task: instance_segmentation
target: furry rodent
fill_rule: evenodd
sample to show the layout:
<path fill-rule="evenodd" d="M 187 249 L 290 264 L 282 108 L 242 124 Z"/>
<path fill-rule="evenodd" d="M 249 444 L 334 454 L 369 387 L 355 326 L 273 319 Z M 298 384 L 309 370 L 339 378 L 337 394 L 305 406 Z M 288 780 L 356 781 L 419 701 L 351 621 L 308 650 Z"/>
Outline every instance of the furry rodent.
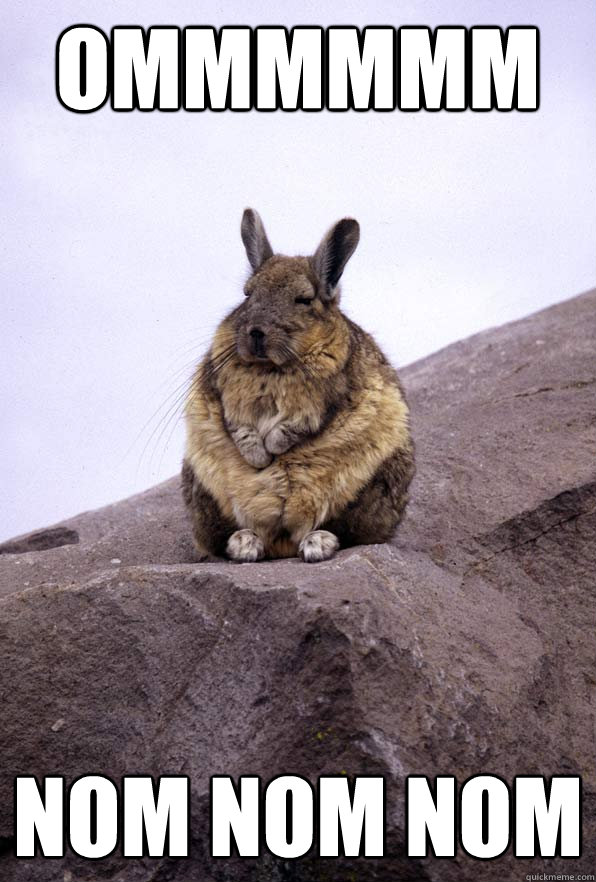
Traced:
<path fill-rule="evenodd" d="M 326 560 L 341 546 L 384 542 L 391 537 L 402 515 L 414 469 L 413 447 L 408 426 L 408 411 L 398 377 L 370 335 L 342 314 L 339 308 L 339 279 L 359 240 L 359 225 L 354 219 L 342 219 L 330 229 L 311 258 L 274 255 L 257 211 L 245 210 L 240 231 L 253 272 L 245 286 L 246 299 L 220 323 L 208 353 L 196 370 L 186 404 L 187 446 L 182 470 L 183 496 L 191 515 L 195 542 L 201 558 L 226 555 L 237 562 L 299 555 L 307 562 Z"/>

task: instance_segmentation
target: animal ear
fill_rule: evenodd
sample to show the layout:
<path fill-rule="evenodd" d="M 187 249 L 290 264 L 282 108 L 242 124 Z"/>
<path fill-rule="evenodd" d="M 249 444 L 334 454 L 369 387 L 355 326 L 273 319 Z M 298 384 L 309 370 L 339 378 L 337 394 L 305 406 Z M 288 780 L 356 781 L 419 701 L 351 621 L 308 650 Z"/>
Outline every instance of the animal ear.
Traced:
<path fill-rule="evenodd" d="M 267 237 L 263 223 L 258 213 L 250 208 L 246 208 L 243 214 L 241 225 L 241 235 L 251 267 L 255 271 L 268 259 L 273 256 L 273 251 Z"/>
<path fill-rule="evenodd" d="M 356 248 L 360 235 L 360 229 L 357 221 L 350 218 L 344 218 L 336 223 L 323 238 L 312 259 L 312 266 L 322 286 L 322 292 L 321 296 L 325 299 L 330 300 L 334 297 L 334 290 L 338 283 L 346 264 Z"/>

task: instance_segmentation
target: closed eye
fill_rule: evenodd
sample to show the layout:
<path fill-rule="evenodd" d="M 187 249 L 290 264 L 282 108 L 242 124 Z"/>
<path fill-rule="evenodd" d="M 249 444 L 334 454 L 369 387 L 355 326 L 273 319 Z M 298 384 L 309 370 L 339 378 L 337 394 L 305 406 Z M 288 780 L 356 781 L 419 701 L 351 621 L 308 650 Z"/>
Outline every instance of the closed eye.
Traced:
<path fill-rule="evenodd" d="M 297 304 L 310 305 L 313 301 L 314 298 L 296 297 L 295 299 L 295 303 Z"/>

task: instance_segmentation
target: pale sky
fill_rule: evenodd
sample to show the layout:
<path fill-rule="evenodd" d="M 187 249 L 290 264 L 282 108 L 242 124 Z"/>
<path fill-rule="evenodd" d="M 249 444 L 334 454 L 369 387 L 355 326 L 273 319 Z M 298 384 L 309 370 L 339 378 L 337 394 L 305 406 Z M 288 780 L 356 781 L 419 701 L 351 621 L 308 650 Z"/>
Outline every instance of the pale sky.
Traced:
<path fill-rule="evenodd" d="M 4 305 L 0 352 L 1 469 L 0 540 L 130 495 L 177 473 L 183 452 L 183 426 L 176 421 L 177 391 L 204 350 L 219 319 L 240 300 L 248 266 L 238 232 L 243 207 L 259 209 L 274 249 L 287 253 L 310 253 L 332 221 L 349 214 L 361 222 L 361 243 L 344 274 L 343 305 L 348 314 L 373 334 L 398 366 L 475 332 L 516 319 L 595 285 L 595 51 L 593 2 L 532 2 L 274 3 L 93 2 L 13 3 L 5 6 L 0 39 L 1 144 L 0 205 L 4 216 L 0 271 Z M 118 24 L 309 25 L 538 25 L 541 36 L 541 107 L 537 113 L 203 113 L 114 113 L 108 106 L 87 116 L 70 113 L 55 98 L 54 47 L 61 30 L 75 23 L 92 23 L 106 31 Z"/>

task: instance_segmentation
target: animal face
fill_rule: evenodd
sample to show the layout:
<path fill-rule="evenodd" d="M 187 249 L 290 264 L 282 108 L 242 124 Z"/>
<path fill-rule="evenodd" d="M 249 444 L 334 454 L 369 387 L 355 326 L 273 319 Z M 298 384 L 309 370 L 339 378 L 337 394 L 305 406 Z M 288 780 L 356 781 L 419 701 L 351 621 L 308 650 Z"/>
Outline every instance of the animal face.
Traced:
<path fill-rule="evenodd" d="M 334 303 L 325 304 L 318 295 L 318 282 L 307 258 L 275 256 L 269 259 L 247 282 L 244 291 L 247 300 L 235 311 L 235 322 L 237 349 L 242 360 L 248 362 L 268 362 L 280 366 L 301 357 L 308 348 L 313 338 L 324 331 L 324 327 L 332 318 L 329 313 L 336 307 Z"/>
<path fill-rule="evenodd" d="M 345 265 L 358 244 L 359 230 L 357 222 L 350 219 L 341 220 L 329 231 L 312 257 L 289 257 L 274 255 L 259 215 L 252 209 L 244 211 L 241 232 L 253 273 L 243 289 L 247 299 L 232 314 L 238 356 L 246 363 L 258 363 L 278 367 L 301 360 L 317 343 L 323 341 L 332 327 L 337 316 L 338 284 Z"/>

